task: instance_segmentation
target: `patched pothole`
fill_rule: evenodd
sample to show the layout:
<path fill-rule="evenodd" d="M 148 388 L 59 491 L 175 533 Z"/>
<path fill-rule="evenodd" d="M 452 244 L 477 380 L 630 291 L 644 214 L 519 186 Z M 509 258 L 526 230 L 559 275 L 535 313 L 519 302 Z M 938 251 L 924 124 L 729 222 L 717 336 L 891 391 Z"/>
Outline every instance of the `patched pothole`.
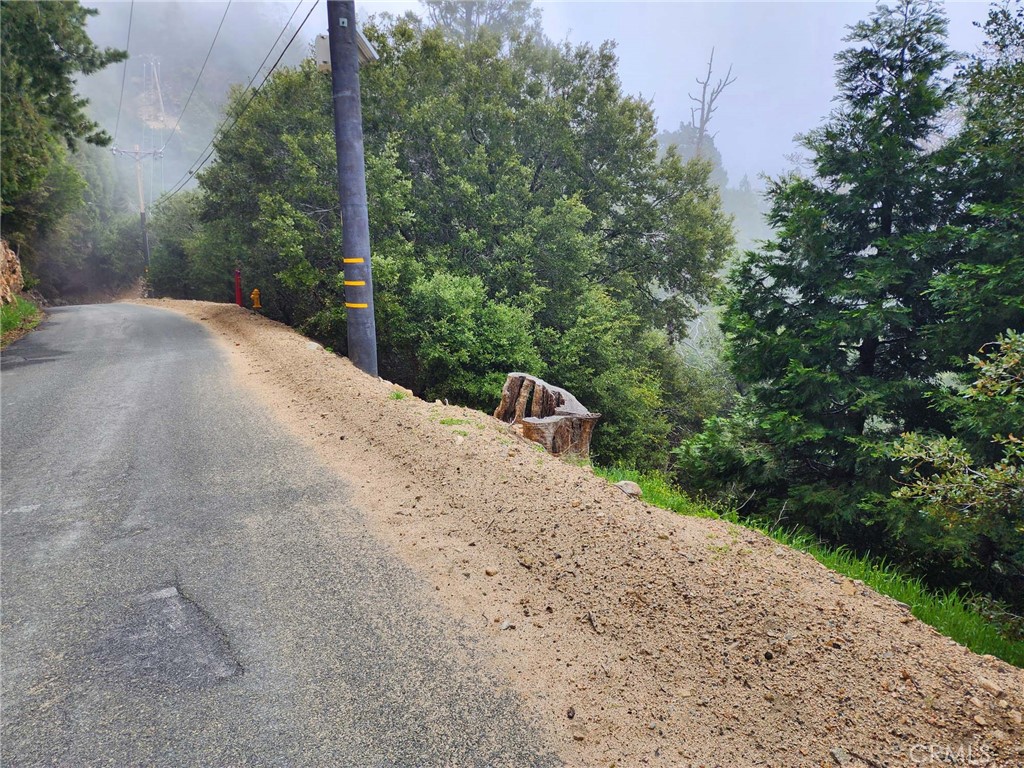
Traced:
<path fill-rule="evenodd" d="M 105 674 L 128 682 L 149 681 L 177 688 L 202 688 L 212 686 L 241 674 L 243 670 L 223 632 L 200 606 L 173 585 L 142 594 L 130 604 L 122 619 L 93 647 L 92 656 L 102 667 Z"/>

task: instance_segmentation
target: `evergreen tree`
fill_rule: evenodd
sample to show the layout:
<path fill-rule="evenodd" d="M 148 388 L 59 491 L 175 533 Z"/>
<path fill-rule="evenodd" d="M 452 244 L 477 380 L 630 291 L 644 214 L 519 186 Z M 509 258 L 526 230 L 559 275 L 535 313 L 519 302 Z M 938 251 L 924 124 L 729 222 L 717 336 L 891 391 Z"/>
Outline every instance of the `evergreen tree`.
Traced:
<path fill-rule="evenodd" d="M 942 366 L 927 330 L 941 314 L 927 293 L 933 275 L 946 269 L 947 253 L 919 248 L 918 240 L 950 215 L 940 154 L 934 150 L 941 116 L 950 99 L 950 86 L 942 74 L 954 58 L 945 43 L 946 21 L 937 5 L 904 0 L 892 6 L 880 5 L 868 20 L 854 25 L 846 39 L 852 46 L 837 55 L 838 107 L 824 125 L 801 140 L 812 157 L 812 176 L 787 176 L 770 184 L 771 220 L 779 235 L 762 250 L 747 253 L 733 272 L 724 323 L 730 339 L 733 373 L 748 395 L 746 406 L 729 426 L 718 422 L 683 454 L 695 472 L 717 471 L 746 481 L 757 493 L 749 508 L 779 511 L 852 543 L 865 536 L 857 504 L 867 490 L 889 484 L 887 468 L 873 466 L 864 449 L 901 431 L 926 426 L 935 416 L 924 399 L 929 380 Z"/>
<path fill-rule="evenodd" d="M 97 11 L 83 7 L 77 2 L 37 2 L 4 0 L 0 5 L 3 34 L 0 43 L 0 127 L 4 140 L 0 186 L 5 214 L 15 208 L 18 202 L 35 191 L 51 171 L 52 163 L 63 161 L 62 143 L 72 149 L 78 140 L 100 145 L 108 144 L 111 138 L 83 112 L 87 102 L 75 93 L 75 75 L 89 74 L 128 57 L 126 52 L 112 49 L 98 50 L 85 31 L 86 20 Z"/>
<path fill-rule="evenodd" d="M 1007 329 L 1024 329 L 1024 5 L 1018 0 L 993 6 L 985 24 L 986 43 L 961 71 L 962 91 L 959 103 L 962 128 L 944 150 L 949 158 L 948 182 L 962 202 L 949 224 L 921 238 L 922 249 L 955 254 L 956 265 L 933 280 L 933 298 L 945 313 L 934 331 L 947 355 L 960 362 Z"/>
<path fill-rule="evenodd" d="M 881 495 L 872 501 L 884 511 L 891 531 L 943 587 L 967 582 L 1020 608 L 1024 606 L 1024 529 L 1021 518 L 1024 495 L 1024 449 L 1020 433 L 1024 420 L 1024 208 L 1024 4 L 1018 1 L 993 6 L 985 26 L 987 40 L 982 50 L 960 71 L 960 132 L 942 149 L 948 160 L 947 183 L 961 201 L 949 223 L 919 237 L 921 252 L 951 254 L 956 263 L 933 278 L 931 295 L 942 314 L 927 332 L 936 340 L 937 357 L 961 375 L 939 377 L 930 398 L 931 408 L 951 421 L 930 431 L 907 432 L 879 453 L 902 460 L 900 485 L 888 500 Z"/>

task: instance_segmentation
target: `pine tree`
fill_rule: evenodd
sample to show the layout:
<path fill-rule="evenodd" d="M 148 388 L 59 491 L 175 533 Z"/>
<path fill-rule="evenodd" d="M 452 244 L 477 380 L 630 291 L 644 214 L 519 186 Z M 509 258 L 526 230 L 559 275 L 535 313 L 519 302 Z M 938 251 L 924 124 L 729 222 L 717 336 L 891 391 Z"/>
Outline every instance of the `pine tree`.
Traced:
<path fill-rule="evenodd" d="M 857 500 L 871 487 L 888 483 L 886 471 L 870 466 L 865 447 L 901 431 L 920 427 L 935 415 L 926 408 L 927 382 L 941 364 L 926 332 L 940 314 L 927 292 L 930 280 L 948 255 L 919 247 L 919 238 L 939 225 L 949 213 L 937 138 L 941 118 L 952 92 L 943 72 L 955 57 L 945 43 L 946 20 L 938 5 L 904 0 L 892 6 L 879 5 L 869 19 L 854 26 L 845 40 L 853 45 L 837 55 L 838 106 L 825 124 L 802 138 L 813 172 L 776 179 L 769 189 L 777 238 L 760 251 L 747 253 L 733 272 L 724 325 L 730 337 L 734 375 L 749 394 L 747 419 L 761 446 L 752 477 L 771 509 L 787 504 L 789 513 L 823 531 L 838 534 L 859 531 Z"/>
<path fill-rule="evenodd" d="M 74 77 L 77 73 L 90 74 L 127 57 L 127 52 L 111 49 L 99 50 L 91 41 L 85 29 L 86 20 L 98 11 L 82 7 L 78 2 L 8 2 L 0 4 L 3 33 L 0 55 L 2 107 L 0 111 L 4 141 L 2 180 L 3 207 L 6 213 L 23 197 L 33 192 L 46 176 L 52 162 L 62 160 L 61 142 L 72 148 L 79 139 L 98 145 L 108 144 L 111 138 L 85 115 L 86 100 L 76 94 Z"/>

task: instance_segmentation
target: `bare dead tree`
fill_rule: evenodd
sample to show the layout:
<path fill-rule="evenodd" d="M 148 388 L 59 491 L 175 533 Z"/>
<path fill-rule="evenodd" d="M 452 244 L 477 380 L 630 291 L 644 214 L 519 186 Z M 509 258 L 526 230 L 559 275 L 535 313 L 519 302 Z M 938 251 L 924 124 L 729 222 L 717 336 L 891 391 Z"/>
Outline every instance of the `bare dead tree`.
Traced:
<path fill-rule="evenodd" d="M 697 136 L 695 146 L 695 156 L 701 157 L 704 140 L 708 135 L 708 126 L 713 115 L 717 108 L 717 101 L 723 91 L 737 79 L 731 75 L 732 65 L 730 65 L 725 77 L 719 80 L 712 86 L 714 51 L 713 47 L 708 63 L 705 79 L 696 78 L 697 85 L 701 86 L 700 98 L 688 93 L 689 98 L 696 104 L 691 110 L 691 126 L 697 129 Z"/>

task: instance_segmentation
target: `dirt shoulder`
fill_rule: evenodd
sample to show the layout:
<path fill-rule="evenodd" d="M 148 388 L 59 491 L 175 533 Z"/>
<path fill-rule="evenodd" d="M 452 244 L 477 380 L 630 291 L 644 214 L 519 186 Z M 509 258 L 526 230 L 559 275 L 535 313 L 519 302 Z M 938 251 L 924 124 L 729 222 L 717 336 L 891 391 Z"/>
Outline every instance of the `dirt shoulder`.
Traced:
<path fill-rule="evenodd" d="M 781 547 L 756 532 L 719 521 L 685 518 L 629 498 L 589 471 L 548 456 L 484 413 L 420 401 L 387 382 L 371 378 L 291 330 L 232 305 L 159 300 L 143 302 L 173 310 L 205 323 L 224 343 L 239 379 L 357 490 L 356 499 L 382 537 L 435 588 L 439 604 L 475 633 L 497 669 L 549 726 L 565 762 L 582 766 L 897 766 L 938 763 L 947 752 L 966 765 L 1024 766 L 1024 672 L 991 657 L 978 656 L 913 618 L 904 606 L 829 571 L 809 556 Z"/>

